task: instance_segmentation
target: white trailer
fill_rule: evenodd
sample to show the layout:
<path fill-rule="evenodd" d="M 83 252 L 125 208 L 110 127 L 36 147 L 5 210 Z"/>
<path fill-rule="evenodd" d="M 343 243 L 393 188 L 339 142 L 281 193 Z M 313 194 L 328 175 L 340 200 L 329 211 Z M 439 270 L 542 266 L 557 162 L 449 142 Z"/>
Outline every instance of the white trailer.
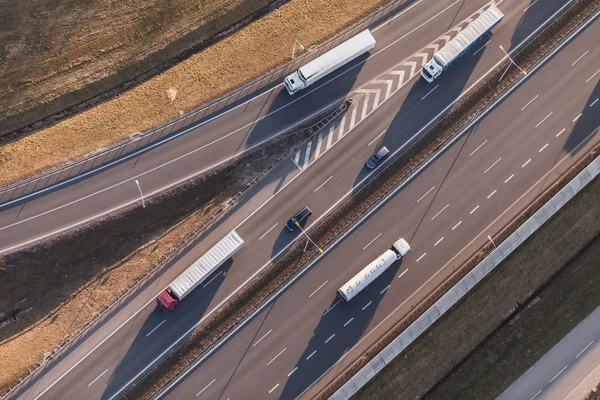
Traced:
<path fill-rule="evenodd" d="M 204 281 L 212 273 L 218 269 L 221 265 L 235 254 L 245 242 L 234 230 L 222 239 L 203 255 L 174 280 L 158 298 L 157 302 L 160 308 L 165 312 L 170 310 L 180 301 Z"/>
<path fill-rule="evenodd" d="M 348 302 L 378 277 L 396 261 L 403 257 L 410 249 L 409 245 L 402 237 L 392 245 L 392 248 L 387 250 L 375 260 L 370 263 L 351 279 L 338 290 L 338 295 L 344 302 Z"/>
<path fill-rule="evenodd" d="M 429 83 L 433 82 L 443 71 L 450 67 L 453 62 L 459 58 L 485 35 L 496 25 L 501 21 L 504 15 L 493 3 L 488 9 L 472 22 L 455 37 L 451 40 L 435 54 L 432 59 L 422 68 L 421 73 L 422 77 Z"/>
<path fill-rule="evenodd" d="M 323 77 L 365 53 L 375 47 L 376 41 L 368 29 L 367 29 L 330 50 L 303 66 L 297 71 L 285 78 L 284 83 L 287 91 L 291 95 L 309 86 Z"/>

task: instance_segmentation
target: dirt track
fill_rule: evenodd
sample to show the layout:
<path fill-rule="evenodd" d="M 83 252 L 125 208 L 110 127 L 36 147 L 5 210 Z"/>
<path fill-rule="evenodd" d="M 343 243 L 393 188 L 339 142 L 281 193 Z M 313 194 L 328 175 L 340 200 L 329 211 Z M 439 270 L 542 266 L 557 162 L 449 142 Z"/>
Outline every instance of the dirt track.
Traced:
<path fill-rule="evenodd" d="M 126 138 L 133 133 L 146 130 L 234 88 L 285 61 L 290 58 L 290 47 L 296 37 L 308 46 L 327 38 L 386 0 L 293 0 L 222 41 L 166 71 L 160 75 L 131 89 L 120 96 L 47 128 L 0 147 L 0 186 L 10 183 L 50 168 Z M 14 97 L 15 89 L 5 83 L 0 83 L 0 89 L 4 88 L 4 97 Z M 142 46 L 134 31 L 135 43 Z M 181 0 L 177 4 L 188 3 Z M 0 108 L 2 95 L 0 91 Z"/>

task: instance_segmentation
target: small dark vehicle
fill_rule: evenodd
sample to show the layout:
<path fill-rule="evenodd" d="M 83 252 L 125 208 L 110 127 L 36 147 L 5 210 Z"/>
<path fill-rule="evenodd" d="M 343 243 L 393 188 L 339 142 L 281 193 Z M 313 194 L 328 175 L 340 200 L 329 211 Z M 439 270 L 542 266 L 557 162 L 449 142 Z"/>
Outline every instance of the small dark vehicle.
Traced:
<path fill-rule="evenodd" d="M 309 217 L 312 213 L 312 212 L 309 208 L 305 206 L 305 207 L 294 215 L 286 224 L 286 228 L 290 231 L 294 231 L 297 226 L 296 223 L 300 223 L 305 219 Z"/>
<path fill-rule="evenodd" d="M 366 163 L 366 167 L 369 169 L 373 169 L 376 168 L 379 163 L 389 154 L 389 149 L 388 151 L 387 147 L 383 146 L 377 153 L 369 158 Z"/>

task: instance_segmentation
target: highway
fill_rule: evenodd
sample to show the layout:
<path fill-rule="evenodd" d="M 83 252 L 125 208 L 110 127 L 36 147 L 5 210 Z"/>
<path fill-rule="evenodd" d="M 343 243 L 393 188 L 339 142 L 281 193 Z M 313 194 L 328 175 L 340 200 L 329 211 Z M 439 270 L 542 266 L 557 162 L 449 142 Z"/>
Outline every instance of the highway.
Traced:
<path fill-rule="evenodd" d="M 311 398 L 443 280 L 466 258 L 526 205 L 584 153 L 600 141 L 600 115 L 598 111 L 600 92 L 598 73 L 600 50 L 595 42 L 600 34 L 600 21 L 596 21 L 456 143 L 408 185 L 341 242 L 274 302 L 169 393 L 168 399 L 198 398 L 203 399 L 281 398 Z M 399 263 L 348 303 L 340 303 L 335 294 L 337 289 L 366 264 L 392 244 L 399 237 L 407 238 L 413 250 Z"/>
<path fill-rule="evenodd" d="M 284 164 L 241 205 L 204 240 L 121 309 L 83 342 L 38 379 L 23 394 L 22 398 L 52 398 L 73 397 L 83 392 L 90 398 L 108 398 L 185 332 L 211 311 L 296 236 L 285 231 L 283 224 L 292 213 L 307 203 L 315 213 L 309 221 L 310 225 L 367 174 L 363 170 L 364 161 L 379 145 L 384 144 L 393 151 L 397 149 L 502 57 L 496 46 L 500 42 L 506 47 L 517 44 L 565 3 L 561 1 L 546 1 L 543 8 L 528 7 L 528 2 L 505 0 L 500 7 L 506 14 L 505 21 L 494 30 L 491 46 L 483 45 L 464 57 L 459 66 L 446 72 L 436 89 L 415 78 L 393 96 L 393 100 L 382 104 L 369 116 L 351 129 L 337 125 L 333 133 L 337 134 L 329 147 L 329 137 L 322 137 L 319 147 L 317 137 L 309 152 L 307 147 L 299 156 L 300 168 L 291 160 Z M 402 50 L 407 47 L 415 51 L 478 9 L 484 2 L 438 2 L 431 8 L 418 8 L 426 4 L 425 0 L 406 13 L 383 25 L 375 34 L 382 49 L 421 24 L 439 14 L 434 21 L 443 23 L 443 31 L 427 33 L 428 39 L 414 38 L 420 44 L 413 47 L 413 38 L 400 49 L 392 46 L 397 52 L 389 55 L 386 66 L 370 67 L 369 60 L 354 79 L 353 87 L 363 86 L 378 73 L 388 70 L 412 53 Z M 203 289 L 193 293 L 170 314 L 162 314 L 155 309 L 153 299 L 163 287 L 209 247 L 235 226 L 248 244 Z M 13 236 L 3 233 L 6 244 L 35 236 L 25 222 L 1 232 L 16 230 Z M 78 212 L 66 208 L 45 215 L 58 221 Z M 314 111 L 315 100 L 307 96 L 305 107 Z M 80 183 L 90 190 L 95 184 L 91 178 Z M 90 201 L 100 207 L 105 207 L 99 197 L 91 197 Z M 380 251 L 375 246 L 386 239 L 383 235 L 368 248 Z M 84 209 L 79 201 L 80 212 L 85 216 L 96 209 Z M 451 241 L 446 238 L 435 247 L 442 249 Z M 137 198 L 136 187 L 132 184 L 132 193 L 122 195 Z M 56 207 L 43 204 L 45 196 L 33 201 L 45 207 Z M 41 224 L 35 232 L 42 232 L 45 225 Z M 386 32 L 387 41 L 378 36 Z M 383 57 L 378 57 L 375 64 L 379 64 Z M 435 221 L 444 220 L 441 214 Z M 383 312 L 373 304 L 371 308 Z M 411 11 L 420 11 L 416 17 Z M 361 255 L 361 262 L 368 257 Z M 430 195 L 436 195 L 435 187 Z"/>
<path fill-rule="evenodd" d="M 273 83 L 260 88 L 238 100 L 232 97 L 230 105 L 191 124 L 178 129 L 187 133 L 137 156 L 62 187 L 13 204 L 20 191 L 0 193 L 0 216 L 0 251 L 4 252 L 76 226 L 91 219 L 114 211 L 128 204 L 139 202 L 139 193 L 134 181 L 138 179 L 146 197 L 189 178 L 314 116 L 389 69 L 447 31 L 452 26 L 484 5 L 486 0 L 408 0 L 402 14 L 391 16 L 390 21 L 373 27 L 373 34 L 379 43 L 368 57 L 364 56 L 310 88 L 291 97 L 282 87 L 283 76 L 277 78 Z M 46 182 L 40 182 L 36 187 L 43 190 Z"/>
<path fill-rule="evenodd" d="M 531 400 L 535 399 L 544 400 L 554 400 L 559 399 L 580 400 L 596 386 L 600 380 L 600 308 L 597 308 L 538 361 L 525 373 L 499 396 L 496 400 L 512 400 L 516 399 Z"/>

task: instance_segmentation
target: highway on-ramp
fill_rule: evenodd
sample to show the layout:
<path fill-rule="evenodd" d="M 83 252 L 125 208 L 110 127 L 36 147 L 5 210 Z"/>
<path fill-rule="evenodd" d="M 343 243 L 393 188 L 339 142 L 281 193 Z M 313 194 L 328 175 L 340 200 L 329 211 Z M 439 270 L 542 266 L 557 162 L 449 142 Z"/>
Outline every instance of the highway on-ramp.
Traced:
<path fill-rule="evenodd" d="M 307 203 L 315 212 L 309 221 L 309 226 L 366 175 L 362 165 L 375 147 L 384 144 L 393 151 L 399 148 L 463 91 L 497 63 L 503 56 L 497 49 L 497 44 L 516 45 L 567 2 L 563 1 L 546 2 L 539 10 L 527 2 L 506 0 L 500 5 L 507 17 L 495 30 L 489 46 L 487 40 L 468 54 L 435 85 L 428 85 L 421 80 L 412 80 L 351 130 L 352 112 L 341 120 L 348 122 L 343 127 L 339 120 L 333 130 L 326 133 L 333 136 L 315 137 L 298 156 L 298 167 L 295 157 L 280 166 L 259 188 L 204 240 L 185 255 L 57 363 L 32 383 L 23 394 L 23 398 L 36 398 L 41 395 L 48 398 L 77 397 L 81 392 L 90 398 L 107 398 L 118 390 L 184 333 L 216 307 L 295 237 L 284 230 L 283 225 L 292 213 Z M 153 300 L 157 293 L 221 237 L 235 226 L 246 241 L 246 246 L 217 274 L 201 289 L 193 293 L 171 313 L 163 314 L 154 309 Z M 418 17 L 426 21 L 446 9 L 455 11 L 444 23 L 444 29 L 450 28 L 482 6 L 475 3 L 448 2 L 440 9 L 433 10 L 428 18 Z M 396 24 L 402 25 L 408 12 L 383 25 L 387 29 L 399 29 Z M 391 68 L 403 59 L 395 53 L 387 68 Z M 406 33 L 396 33 L 396 39 Z"/>
<path fill-rule="evenodd" d="M 310 398 L 361 355 L 371 344 L 446 278 L 481 245 L 520 211 L 584 153 L 600 142 L 600 92 L 598 72 L 600 50 L 596 42 L 600 34 L 600 21 L 596 21 L 450 148 L 444 154 L 349 235 L 267 308 L 178 385 L 166 397 L 170 399 L 215 399 L 272 398 L 293 399 L 301 395 Z M 358 271 L 400 237 L 407 238 L 413 250 L 401 261 L 348 303 L 342 303 L 336 297 L 336 290 Z"/>

